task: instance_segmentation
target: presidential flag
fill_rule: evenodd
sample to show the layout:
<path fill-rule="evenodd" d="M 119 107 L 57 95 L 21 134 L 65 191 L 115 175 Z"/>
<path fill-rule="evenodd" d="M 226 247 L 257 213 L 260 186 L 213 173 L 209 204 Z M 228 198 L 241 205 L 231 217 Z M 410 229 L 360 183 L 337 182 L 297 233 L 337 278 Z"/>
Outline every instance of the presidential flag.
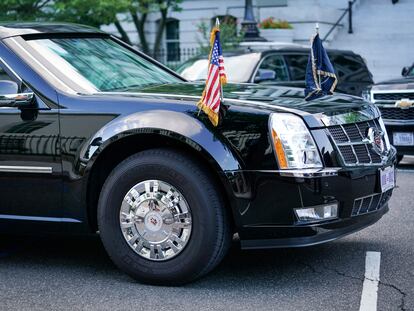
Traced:
<path fill-rule="evenodd" d="M 208 71 L 205 88 L 201 98 L 197 105 L 202 110 L 206 113 L 214 126 L 217 126 L 218 122 L 220 105 L 222 100 L 222 85 L 227 84 L 227 79 L 224 67 L 224 61 L 220 41 L 220 32 L 217 21 L 217 25 L 213 29 L 211 33 L 210 40 L 211 50 L 209 56 Z"/>
<path fill-rule="evenodd" d="M 324 48 L 318 33 L 312 38 L 311 50 L 306 70 L 306 78 L 305 99 L 308 101 L 327 95 L 332 95 L 337 83 L 337 78 L 332 64 L 330 61 L 326 51 Z"/>

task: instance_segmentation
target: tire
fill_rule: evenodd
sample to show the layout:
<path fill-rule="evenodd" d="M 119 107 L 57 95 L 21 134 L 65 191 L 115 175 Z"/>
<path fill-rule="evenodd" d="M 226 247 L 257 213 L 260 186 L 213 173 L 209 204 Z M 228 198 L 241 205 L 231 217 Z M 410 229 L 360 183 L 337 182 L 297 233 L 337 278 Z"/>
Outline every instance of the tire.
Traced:
<path fill-rule="evenodd" d="M 98 204 L 98 226 L 103 244 L 110 257 L 119 268 L 140 282 L 158 285 L 179 285 L 190 282 L 204 275 L 213 269 L 224 257 L 229 247 L 231 239 L 230 227 L 222 195 L 208 173 L 192 159 L 181 153 L 170 149 L 152 149 L 135 154 L 122 162 L 111 172 L 102 189 Z M 169 232 L 160 233 L 150 222 L 159 224 L 155 218 L 147 222 L 150 212 L 146 213 L 144 218 L 138 219 L 130 229 L 121 229 L 120 221 L 125 221 L 130 227 L 130 213 L 125 212 L 125 208 L 132 209 L 125 194 L 132 196 L 131 190 L 136 184 L 138 191 L 142 182 L 155 181 L 162 182 L 161 186 L 170 185 L 182 196 L 177 206 L 186 206 L 183 202 L 187 204 L 190 211 L 187 215 L 186 223 L 191 217 L 191 232 L 184 236 L 184 231 L 189 229 L 190 225 L 181 228 L 182 242 L 187 239 L 186 244 L 177 251 L 177 247 L 168 249 L 162 243 L 157 240 L 163 234 L 173 234 L 174 229 Z M 145 211 L 153 209 L 156 213 L 163 208 L 153 203 L 163 205 L 161 201 L 154 200 L 149 202 L 136 200 L 139 204 L 135 211 L 141 209 Z M 141 229 L 145 231 L 142 236 L 138 234 L 138 241 L 143 241 L 141 245 L 132 246 L 132 241 L 129 237 Z M 147 242 L 145 232 L 149 232 L 150 238 L 161 246 L 153 245 L 148 249 L 143 246 Z M 173 217 L 168 218 L 161 220 L 162 226 L 167 227 L 167 220 Z M 160 247 L 161 251 L 156 252 L 155 247 Z M 165 213 L 169 213 L 169 209 L 164 208 Z M 154 192 L 155 187 L 153 183 L 151 188 Z M 172 226 L 181 224 L 176 221 Z M 151 237 L 154 232 L 155 238 Z M 154 256 L 149 258 L 143 256 Z M 164 192 L 163 196 L 168 197 Z"/>

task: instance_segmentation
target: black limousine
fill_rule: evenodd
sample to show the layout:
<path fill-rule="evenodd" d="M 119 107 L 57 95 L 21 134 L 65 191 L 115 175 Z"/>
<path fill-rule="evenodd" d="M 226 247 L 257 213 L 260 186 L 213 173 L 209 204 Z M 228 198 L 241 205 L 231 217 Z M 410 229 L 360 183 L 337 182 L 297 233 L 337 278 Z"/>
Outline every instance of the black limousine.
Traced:
<path fill-rule="evenodd" d="M 20 234 L 55 233 L 85 234 L 98 232 L 108 253 L 118 267 L 139 281 L 155 284 L 182 284 L 196 279 L 212 270 L 223 258 L 235 233 L 239 235 L 241 247 L 245 249 L 307 246 L 333 240 L 373 224 L 388 211 L 388 202 L 394 187 L 396 151 L 390 144 L 378 108 L 362 99 L 346 95 L 327 96 L 311 102 L 304 101 L 303 90 L 286 87 L 268 87 L 250 84 L 229 84 L 225 87 L 219 125 L 214 128 L 206 116 L 195 107 L 204 85 L 188 82 L 174 72 L 110 35 L 88 27 L 70 24 L 2 24 L 0 30 L 0 231 Z"/>

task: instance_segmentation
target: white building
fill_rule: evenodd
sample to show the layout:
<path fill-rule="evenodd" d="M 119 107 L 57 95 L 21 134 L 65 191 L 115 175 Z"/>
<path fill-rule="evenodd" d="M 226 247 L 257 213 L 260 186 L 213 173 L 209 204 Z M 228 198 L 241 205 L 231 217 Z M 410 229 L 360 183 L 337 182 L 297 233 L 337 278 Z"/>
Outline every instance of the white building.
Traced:
<path fill-rule="evenodd" d="M 315 23 L 319 22 L 321 34 L 327 32 L 337 20 L 347 6 L 348 0 L 253 0 L 254 12 L 257 22 L 269 17 L 277 19 L 286 20 L 293 26 L 293 41 L 301 43 L 308 42 L 311 35 L 314 31 Z M 178 12 L 169 12 L 169 19 L 164 37 L 163 47 L 166 49 L 174 43 L 179 43 L 180 48 L 195 48 L 199 46 L 200 34 L 197 27 L 203 22 L 210 25 L 214 21 L 216 17 L 227 17 L 235 20 L 239 26 L 243 19 L 245 0 L 184 0 L 181 5 L 182 10 Z M 156 26 L 160 16 L 157 12 L 148 16 L 146 27 L 147 38 L 149 43 L 153 44 L 156 32 Z M 134 43 L 139 44 L 139 40 L 134 27 L 131 23 L 123 23 L 124 28 Z M 107 26 L 102 29 L 117 34 L 115 26 Z"/>
<path fill-rule="evenodd" d="M 401 0 L 395 5 L 391 4 L 391 0 L 354 0 L 353 11 L 354 34 L 348 34 L 348 18 L 346 14 L 337 27 L 333 27 L 348 6 L 348 0 L 253 0 L 255 19 L 259 22 L 269 17 L 288 21 L 293 27 L 290 38 L 280 38 L 280 40 L 287 40 L 302 44 L 308 44 L 311 37 L 315 30 L 315 23 L 319 23 L 320 29 L 320 34 L 322 38 L 333 28 L 325 42 L 326 46 L 342 49 L 353 50 L 363 56 L 367 61 L 376 81 L 399 76 L 403 66 L 410 65 L 414 60 L 411 54 L 414 47 L 414 0 Z M 197 26 L 203 22 L 210 25 L 218 17 L 226 16 L 236 21 L 239 28 L 244 16 L 244 10 L 245 0 L 184 0 L 181 5 L 182 10 L 178 12 L 169 12 L 168 17 L 167 28 L 163 36 L 162 48 L 169 57 L 161 61 L 174 61 L 178 63 L 183 61 L 191 55 L 184 52 L 199 47 L 200 33 Z M 152 45 L 155 39 L 156 25 L 161 15 L 153 13 L 148 16 L 146 27 L 146 32 L 149 44 Z M 139 44 L 138 36 L 132 24 L 122 23 L 134 44 Z M 107 25 L 104 30 L 117 34 L 116 27 Z M 182 53 L 173 53 L 178 50 Z"/>

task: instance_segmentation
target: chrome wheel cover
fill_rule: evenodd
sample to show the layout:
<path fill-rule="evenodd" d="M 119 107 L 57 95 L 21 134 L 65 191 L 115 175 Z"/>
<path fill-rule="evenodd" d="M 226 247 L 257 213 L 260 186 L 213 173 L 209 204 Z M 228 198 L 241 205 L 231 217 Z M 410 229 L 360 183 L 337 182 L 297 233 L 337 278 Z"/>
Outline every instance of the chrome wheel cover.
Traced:
<path fill-rule="evenodd" d="M 124 237 L 129 246 L 138 254 L 143 257 L 150 260 L 159 261 L 171 259 L 177 255 L 184 249 L 188 242 L 191 234 L 192 224 L 191 211 L 183 195 L 173 186 L 163 181 L 157 180 L 146 180 L 137 184 L 128 191 L 123 200 L 120 211 L 120 227 Z"/>

